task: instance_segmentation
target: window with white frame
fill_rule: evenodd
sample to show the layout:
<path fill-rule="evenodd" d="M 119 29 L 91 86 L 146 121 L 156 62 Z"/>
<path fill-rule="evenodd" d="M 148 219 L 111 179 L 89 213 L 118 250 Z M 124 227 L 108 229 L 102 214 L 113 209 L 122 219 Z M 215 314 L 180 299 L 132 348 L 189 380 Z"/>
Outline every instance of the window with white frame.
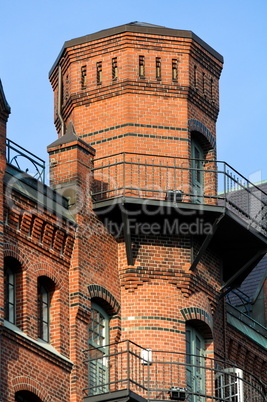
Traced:
<path fill-rule="evenodd" d="M 219 401 L 240 402 L 244 402 L 244 392 L 243 385 L 244 387 L 243 376 L 243 370 L 236 368 L 225 368 L 216 374 L 216 383 L 215 387 L 216 393 L 216 397 L 219 398 Z"/>

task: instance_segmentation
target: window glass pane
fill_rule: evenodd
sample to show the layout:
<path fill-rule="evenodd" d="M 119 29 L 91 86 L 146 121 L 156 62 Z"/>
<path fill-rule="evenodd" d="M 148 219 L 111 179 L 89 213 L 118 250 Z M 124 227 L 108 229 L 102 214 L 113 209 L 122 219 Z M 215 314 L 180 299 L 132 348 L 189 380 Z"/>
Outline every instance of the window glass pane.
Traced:
<path fill-rule="evenodd" d="M 8 268 L 6 272 L 5 296 L 6 309 L 5 312 L 5 319 L 14 324 L 15 324 L 15 275 L 13 271 L 12 273 L 12 270 Z"/>
<path fill-rule="evenodd" d="M 205 361 L 203 357 L 204 355 L 204 340 L 198 332 L 194 328 L 188 327 L 186 331 L 186 354 L 190 353 L 192 355 L 187 356 L 186 360 L 187 366 L 186 365 L 187 388 L 189 393 L 188 400 L 190 402 L 203 402 L 205 401 L 204 397 L 197 396 L 197 394 L 205 394 L 205 368 L 204 370 Z"/>
<path fill-rule="evenodd" d="M 49 335 L 48 331 L 48 327 L 47 323 L 43 323 L 43 340 L 48 341 L 48 333 Z"/>
<path fill-rule="evenodd" d="M 48 293 L 45 288 L 42 288 L 42 295 L 43 303 L 49 304 L 48 303 Z"/>
<path fill-rule="evenodd" d="M 41 285 L 39 285 L 39 297 L 38 295 L 39 303 L 39 337 L 43 340 L 47 342 L 49 342 L 50 335 L 49 333 L 49 329 L 50 307 L 50 291 L 49 291 L 47 286 Z"/>
<path fill-rule="evenodd" d="M 9 285 L 9 296 L 8 294 L 9 298 L 8 296 L 9 303 L 15 304 L 14 303 L 14 289 L 13 285 Z"/>
<path fill-rule="evenodd" d="M 9 284 L 10 284 L 14 285 L 15 281 L 15 277 L 14 273 L 13 273 L 10 271 L 9 270 L 8 276 L 8 280 Z"/>
<path fill-rule="evenodd" d="M 93 341 L 96 345 L 101 346 L 105 345 L 106 320 L 107 320 L 100 312 L 93 309 L 92 310 L 91 318 L 90 337 L 91 341 Z"/>
<path fill-rule="evenodd" d="M 9 317 L 8 317 L 10 322 L 14 324 L 15 322 L 15 312 L 14 305 L 10 304 L 9 307 Z"/>
<path fill-rule="evenodd" d="M 109 386 L 108 388 L 109 373 L 108 369 L 109 365 L 108 348 L 109 337 L 108 336 L 109 318 L 101 307 L 92 303 L 91 315 L 91 319 L 89 327 L 89 342 L 91 346 L 89 350 L 88 374 L 89 388 L 89 395 L 95 395 L 103 393 L 108 392 Z"/>

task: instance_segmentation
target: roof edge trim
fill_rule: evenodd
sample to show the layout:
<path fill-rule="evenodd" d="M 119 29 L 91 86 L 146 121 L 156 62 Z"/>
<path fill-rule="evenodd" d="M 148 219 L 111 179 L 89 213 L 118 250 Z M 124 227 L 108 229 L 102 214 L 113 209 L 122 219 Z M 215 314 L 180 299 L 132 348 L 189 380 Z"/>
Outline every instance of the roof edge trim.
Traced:
<path fill-rule="evenodd" d="M 0 80 L 0 105 L 2 102 L 2 107 L 6 113 L 10 114 L 11 110 L 11 109 L 6 99 L 2 84 L 1 79 Z"/>
<path fill-rule="evenodd" d="M 193 39 L 213 56 L 223 63 L 223 56 L 216 51 L 204 41 L 191 31 L 187 30 L 182 30 L 170 28 L 167 28 L 163 26 L 153 25 L 143 23 L 139 23 L 129 23 L 115 27 L 102 30 L 95 33 L 90 34 L 70 40 L 65 42 L 58 56 L 49 73 L 49 77 L 50 77 L 58 63 L 63 54 L 65 50 L 69 47 L 85 44 L 85 43 L 111 36 L 120 34 L 125 32 L 138 33 L 157 35 L 178 37 L 185 38 Z"/>

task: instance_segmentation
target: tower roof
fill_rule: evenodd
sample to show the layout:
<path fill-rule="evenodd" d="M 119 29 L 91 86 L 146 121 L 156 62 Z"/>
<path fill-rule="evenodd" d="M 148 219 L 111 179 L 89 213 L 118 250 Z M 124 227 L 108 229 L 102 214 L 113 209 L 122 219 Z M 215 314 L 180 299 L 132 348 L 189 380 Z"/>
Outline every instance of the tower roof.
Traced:
<path fill-rule="evenodd" d="M 2 111 L 8 114 L 10 113 L 10 107 L 6 99 L 3 88 L 1 80 L 0 81 L 0 111 Z"/>
<path fill-rule="evenodd" d="M 126 24 L 111 28 L 102 30 L 95 33 L 90 34 L 70 40 L 65 42 L 58 56 L 49 73 L 50 76 L 57 65 L 65 49 L 75 46 L 84 44 L 88 42 L 119 34 L 126 32 L 139 33 L 157 35 L 177 37 L 184 38 L 188 38 L 194 40 L 213 56 L 223 63 L 223 57 L 216 51 L 210 46 L 195 34 L 191 31 L 187 30 L 182 30 L 164 27 L 165 26 L 156 25 L 144 22 L 135 21 Z"/>

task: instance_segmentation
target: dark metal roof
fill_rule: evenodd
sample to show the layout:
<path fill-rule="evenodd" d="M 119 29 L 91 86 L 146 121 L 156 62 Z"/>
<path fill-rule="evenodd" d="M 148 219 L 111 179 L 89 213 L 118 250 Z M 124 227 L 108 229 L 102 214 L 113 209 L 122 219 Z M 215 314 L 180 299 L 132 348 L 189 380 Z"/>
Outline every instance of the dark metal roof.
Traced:
<path fill-rule="evenodd" d="M 267 253 L 261 259 L 255 267 L 240 285 L 237 290 L 242 292 L 244 297 L 250 298 L 250 302 L 254 303 L 258 296 L 264 282 L 267 276 Z M 245 197 L 245 192 L 242 190 L 238 190 L 232 193 L 232 199 L 236 198 L 236 201 L 240 207 L 244 206 L 247 201 L 247 197 Z M 266 202 L 267 192 L 267 181 L 256 184 L 254 191 L 260 190 L 264 193 L 261 194 L 262 199 Z M 240 297 L 239 293 L 229 293 L 229 299 L 232 305 L 236 305 L 240 304 Z M 257 204 L 256 200 L 250 204 L 250 210 L 255 212 L 256 215 L 257 209 L 257 205 L 252 204 Z M 263 216 L 266 212 L 265 210 L 262 212 Z"/>
<path fill-rule="evenodd" d="M 238 290 L 242 292 L 241 296 L 249 298 L 250 302 L 254 303 L 258 296 L 265 280 L 267 276 L 267 255 L 265 255 L 256 266 L 252 271 L 246 278 L 239 287 Z M 239 293 L 229 293 L 229 299 L 231 304 L 236 306 L 241 304 Z"/>
<path fill-rule="evenodd" d="M 94 155 L 95 155 L 95 149 L 79 137 L 77 136 L 74 128 L 72 123 L 70 123 L 67 127 L 66 133 L 62 136 L 49 145 L 47 147 L 48 152 L 50 153 L 51 148 L 57 147 L 59 146 L 66 145 L 73 142 L 78 142 L 80 146 L 81 146 L 86 149 L 90 153 Z"/>
<path fill-rule="evenodd" d="M 156 27 L 161 28 L 166 28 L 166 27 L 159 25 L 152 24 L 143 22 L 136 21 L 132 22 L 131 22 L 126 25 L 134 25 L 138 26 L 151 27 L 158 28 Z"/>
<path fill-rule="evenodd" d="M 181 30 L 169 28 L 163 26 L 150 24 L 148 23 L 135 21 L 126 24 L 111 28 L 102 30 L 97 32 L 70 40 L 65 42 L 58 56 L 49 73 L 49 77 L 57 65 L 65 49 L 75 46 L 85 44 L 85 43 L 126 32 L 140 33 L 154 35 L 171 36 L 176 37 L 187 38 L 191 39 L 195 41 L 199 44 L 212 55 L 216 58 L 223 63 L 223 57 L 216 51 L 200 38 L 191 31 L 187 30 Z"/>
<path fill-rule="evenodd" d="M 66 219 L 73 225 L 75 225 L 75 221 L 71 213 L 68 209 L 68 200 L 57 191 L 42 183 L 26 173 L 20 170 L 9 164 L 7 164 L 4 178 L 4 182 L 8 185 L 9 181 L 12 180 L 12 189 L 30 199 L 40 207 L 41 206 L 46 210 L 52 213 L 62 217 Z"/>

